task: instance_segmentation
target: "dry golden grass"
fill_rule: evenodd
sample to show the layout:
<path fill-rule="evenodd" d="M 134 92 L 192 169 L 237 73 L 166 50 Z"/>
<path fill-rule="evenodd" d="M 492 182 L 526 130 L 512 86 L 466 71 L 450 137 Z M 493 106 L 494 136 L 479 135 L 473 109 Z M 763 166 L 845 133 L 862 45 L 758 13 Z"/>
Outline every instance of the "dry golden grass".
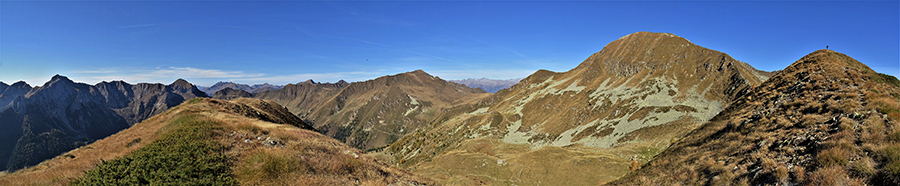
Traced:
<path fill-rule="evenodd" d="M 859 179 L 850 178 L 843 168 L 835 166 L 835 167 L 824 168 L 811 173 L 806 184 L 811 185 L 836 185 L 857 186 L 866 185 L 864 181 Z"/>
<path fill-rule="evenodd" d="M 548 146 L 533 149 L 527 145 L 519 145 L 507 144 L 495 139 L 485 138 L 478 138 L 463 142 L 460 147 L 442 154 L 433 155 L 428 161 L 424 161 L 408 168 L 411 172 L 431 178 L 440 183 L 451 185 L 524 185 L 553 184 L 562 185 L 589 185 L 608 182 L 629 171 L 630 161 L 618 156 L 616 152 L 606 149 L 579 147 L 556 147 Z"/>
<path fill-rule="evenodd" d="M 271 135 L 284 140 L 287 145 L 283 147 L 271 148 L 259 146 L 248 146 L 239 141 L 226 142 L 240 147 L 232 148 L 238 159 L 236 167 L 234 168 L 235 176 L 242 185 L 348 185 L 367 184 L 382 185 L 402 183 L 412 183 L 431 184 L 430 180 L 413 175 L 403 170 L 392 167 L 366 155 L 357 149 L 348 147 L 333 139 L 304 130 L 272 130 Z"/>

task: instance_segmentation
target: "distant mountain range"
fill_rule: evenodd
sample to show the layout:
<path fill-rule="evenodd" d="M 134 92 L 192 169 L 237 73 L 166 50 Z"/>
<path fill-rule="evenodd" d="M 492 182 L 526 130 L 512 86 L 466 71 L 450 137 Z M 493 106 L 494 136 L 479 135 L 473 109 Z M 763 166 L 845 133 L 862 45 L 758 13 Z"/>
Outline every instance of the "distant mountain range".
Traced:
<path fill-rule="evenodd" d="M 169 85 L 144 83 L 133 85 L 122 81 L 102 82 L 95 85 L 76 83 L 63 76 L 57 75 L 40 87 L 32 87 L 24 82 L 18 82 L 8 86 L 0 81 L 0 104 L 5 105 L 0 107 L 0 168 L 7 170 L 14 170 L 33 165 L 67 151 L 108 136 L 190 99 L 208 96 L 182 78 Z"/>
<path fill-rule="evenodd" d="M 219 82 L 209 87 L 199 86 L 198 85 L 198 89 L 204 92 L 208 95 L 212 95 L 216 92 L 223 89 L 228 88 L 245 91 L 251 93 L 255 93 L 272 90 L 278 90 L 284 87 L 283 85 L 272 85 L 267 83 L 251 85 L 234 83 L 235 82 Z"/>
<path fill-rule="evenodd" d="M 480 88 L 486 92 L 495 93 L 500 90 L 508 88 L 522 80 L 524 78 L 515 78 L 503 80 L 482 78 L 478 79 L 468 78 L 467 79 L 457 80 L 450 80 L 448 81 L 463 84 L 472 88 Z"/>

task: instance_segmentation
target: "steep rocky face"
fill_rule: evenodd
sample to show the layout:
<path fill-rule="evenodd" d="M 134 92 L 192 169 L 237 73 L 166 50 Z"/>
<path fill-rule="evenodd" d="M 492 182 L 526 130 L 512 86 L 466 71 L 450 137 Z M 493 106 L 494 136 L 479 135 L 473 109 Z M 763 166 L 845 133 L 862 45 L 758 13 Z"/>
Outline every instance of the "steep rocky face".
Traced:
<path fill-rule="evenodd" d="M 185 81 L 177 81 L 170 86 L 144 83 L 133 85 L 120 81 L 98 83 L 93 86 L 81 83 L 76 83 L 63 76 L 57 75 L 42 86 L 31 88 L 23 82 L 17 83 L 7 88 L 0 97 L 12 96 L 17 98 L 9 102 L 9 108 L 0 112 L 0 128 L 4 133 L 0 146 L 0 166 L 5 170 L 14 170 L 33 165 L 64 152 L 110 135 L 184 102 L 186 97 L 205 97 L 207 96 Z M 29 88 L 24 95 L 19 96 L 25 88 Z"/>
<path fill-rule="evenodd" d="M 11 106 L 10 103 L 17 99 L 23 96 L 29 91 L 33 88 L 22 80 L 11 85 L 7 85 L 4 83 L 0 82 L 0 112 Z"/>
<path fill-rule="evenodd" d="M 254 96 L 250 93 L 246 91 L 239 89 L 225 88 L 215 92 L 212 96 L 212 98 L 219 99 L 228 100 L 245 97 L 252 97 Z"/>
<path fill-rule="evenodd" d="M 540 70 L 516 84 L 474 104 L 454 107 L 430 124 L 430 128 L 418 131 L 393 144 L 385 153 L 391 155 L 398 164 L 423 172 L 451 170 L 451 175 L 440 179 L 458 179 L 478 181 L 461 175 L 471 174 L 491 177 L 518 173 L 522 169 L 522 179 L 511 182 L 518 184 L 536 184 L 540 181 L 564 181 L 579 180 L 582 185 L 611 181 L 627 172 L 629 158 L 645 161 L 667 147 L 670 143 L 713 117 L 732 101 L 768 78 L 765 74 L 723 53 L 698 46 L 681 37 L 665 33 L 638 32 L 623 37 L 610 43 L 599 52 L 592 55 L 574 69 L 561 73 Z M 561 172 L 545 177 L 540 169 L 524 170 L 540 166 L 538 162 L 554 164 L 583 160 L 598 156 L 606 157 L 604 161 L 585 164 L 575 168 L 572 174 Z M 467 170 L 463 167 L 454 167 L 446 161 L 457 161 L 463 157 L 468 160 L 513 162 L 521 166 L 503 166 L 483 172 Z M 539 160 L 549 153 L 567 155 L 545 162 Z M 507 147 L 516 147 L 514 151 L 506 151 Z"/>
<path fill-rule="evenodd" d="M 65 77 L 57 75 L 42 86 L 30 91 L 22 98 L 13 102 L 14 106 L 0 114 L 4 122 L 2 130 L 11 132 L 10 136 L 19 136 L 14 140 L 2 141 L 3 151 L 10 153 L 0 158 L 7 161 L 2 162 L 4 169 L 13 170 L 36 164 L 47 159 L 96 139 L 103 138 L 129 126 L 127 122 L 113 111 L 105 106 L 101 96 L 90 85 L 75 83 Z"/>
<path fill-rule="evenodd" d="M 300 114 L 322 133 L 333 137 L 350 145 L 364 150 L 382 147 L 415 130 L 441 113 L 444 108 L 481 98 L 489 94 L 479 90 L 470 88 L 460 84 L 449 82 L 418 70 L 366 81 L 353 83 L 318 104 L 307 114 Z"/>
<path fill-rule="evenodd" d="M 132 85 L 122 81 L 102 82 L 94 86 L 103 96 L 108 107 L 112 109 L 127 120 L 129 124 L 137 123 L 162 112 L 183 102 L 198 97 L 209 97 L 204 93 L 199 91 L 196 87 L 182 79 L 180 79 L 169 86 L 158 83 L 141 83 Z"/>
<path fill-rule="evenodd" d="M 272 85 L 267 83 L 251 85 L 235 83 L 233 82 L 219 82 L 209 87 L 197 87 L 202 91 L 210 95 L 214 94 L 214 93 L 226 88 L 230 88 L 234 89 L 243 90 L 250 93 L 256 93 L 266 91 L 278 90 L 284 87 L 283 85 Z"/>
<path fill-rule="evenodd" d="M 689 134 L 640 169 L 613 183 L 615 185 L 654 185 L 658 183 L 678 183 L 688 185 L 727 185 L 731 184 L 770 185 L 900 185 L 900 133 L 897 128 L 900 117 L 900 82 L 894 77 L 874 72 L 865 65 L 843 54 L 829 50 L 819 50 L 805 56 L 748 93 L 710 121 Z"/>
<path fill-rule="evenodd" d="M 474 88 L 479 88 L 487 92 L 491 93 L 495 93 L 500 90 L 508 88 L 515 84 L 519 82 L 523 78 L 516 78 L 503 80 L 497 79 L 491 79 L 483 78 L 477 79 L 467 78 L 469 79 L 455 80 L 449 80 L 452 82 L 463 84 L 469 87 Z"/>

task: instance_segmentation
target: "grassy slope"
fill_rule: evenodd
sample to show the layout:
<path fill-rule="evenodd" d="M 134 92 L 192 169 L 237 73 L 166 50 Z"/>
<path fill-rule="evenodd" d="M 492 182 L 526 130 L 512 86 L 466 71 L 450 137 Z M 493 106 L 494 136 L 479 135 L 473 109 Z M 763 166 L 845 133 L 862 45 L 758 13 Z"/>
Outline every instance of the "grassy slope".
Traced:
<path fill-rule="evenodd" d="M 107 138 L 69 152 L 31 168 L 0 176 L 0 185 L 65 185 L 73 183 L 194 183 L 257 185 L 326 185 L 420 183 L 430 183 L 430 181 L 377 161 L 359 151 L 318 133 L 289 125 L 271 123 L 260 119 L 272 120 L 279 115 L 285 115 L 286 110 L 275 104 L 243 99 L 229 102 L 204 98 L 192 100 Z M 236 110 L 249 105 L 256 110 L 251 112 Z M 254 118 L 245 117 L 256 113 Z M 266 108 L 260 105 L 273 105 Z"/>

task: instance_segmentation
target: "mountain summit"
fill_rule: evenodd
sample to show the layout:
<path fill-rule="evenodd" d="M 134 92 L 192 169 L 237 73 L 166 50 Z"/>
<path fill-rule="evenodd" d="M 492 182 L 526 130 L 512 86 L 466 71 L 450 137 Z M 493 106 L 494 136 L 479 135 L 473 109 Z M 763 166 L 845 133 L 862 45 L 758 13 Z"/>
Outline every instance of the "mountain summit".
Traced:
<path fill-rule="evenodd" d="M 900 185 L 900 135 L 900 131 L 896 127 L 900 118 L 900 82 L 894 77 L 877 73 L 849 56 L 830 50 L 818 50 L 805 56 L 749 92 L 711 120 L 689 134 L 637 171 L 618 180 L 612 185 L 654 185 L 660 183 L 677 183 L 689 185 L 796 185 Z"/>
<path fill-rule="evenodd" d="M 494 177 L 522 172 L 515 184 L 534 184 L 551 181 L 580 185 L 611 181 L 627 172 L 629 158 L 644 162 L 667 147 L 673 141 L 707 121 L 723 109 L 735 98 L 739 97 L 768 78 L 768 73 L 760 71 L 723 53 L 698 46 L 681 37 L 666 33 L 637 32 L 611 42 L 600 51 L 590 56 L 575 68 L 563 73 L 540 70 L 513 85 L 473 104 L 454 107 L 429 124 L 430 128 L 419 130 L 394 143 L 385 152 L 393 157 L 397 163 L 426 175 L 448 171 L 450 175 L 438 179 L 468 180 L 476 183 L 481 181 L 464 175 L 478 175 L 482 177 Z M 450 163 L 462 159 L 493 162 L 507 162 L 514 165 L 472 170 L 459 163 Z M 545 167 L 546 165 L 594 159 L 605 156 L 602 162 L 587 163 L 583 166 L 562 168 Z M 564 158 L 545 158 L 549 154 L 564 154 Z"/>

